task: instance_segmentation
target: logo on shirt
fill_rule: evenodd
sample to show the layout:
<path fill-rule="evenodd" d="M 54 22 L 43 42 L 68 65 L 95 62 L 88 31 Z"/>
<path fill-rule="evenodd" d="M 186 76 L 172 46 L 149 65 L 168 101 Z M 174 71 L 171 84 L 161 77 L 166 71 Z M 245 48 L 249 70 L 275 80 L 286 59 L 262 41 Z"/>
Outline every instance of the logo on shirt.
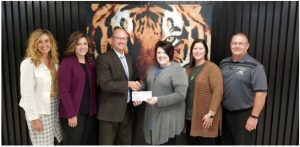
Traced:
<path fill-rule="evenodd" d="M 236 74 L 240 75 L 244 75 L 244 71 L 247 69 L 243 67 L 237 67 L 239 68 L 235 68 L 237 69 Z"/>

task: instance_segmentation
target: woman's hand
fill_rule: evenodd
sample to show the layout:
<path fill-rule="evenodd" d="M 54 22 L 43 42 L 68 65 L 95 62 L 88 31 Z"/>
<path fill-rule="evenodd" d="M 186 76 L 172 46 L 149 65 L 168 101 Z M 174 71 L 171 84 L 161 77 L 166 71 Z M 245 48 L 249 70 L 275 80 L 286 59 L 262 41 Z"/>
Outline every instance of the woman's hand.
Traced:
<path fill-rule="evenodd" d="M 73 117 L 68 119 L 68 125 L 73 128 L 77 126 L 77 116 L 75 116 Z"/>
<path fill-rule="evenodd" d="M 34 120 L 32 120 L 32 127 L 34 131 L 41 132 L 43 131 L 43 124 L 42 120 L 38 119 Z"/>
<path fill-rule="evenodd" d="M 151 105 L 153 105 L 157 103 L 158 99 L 157 97 L 152 97 L 148 99 L 147 100 L 146 102 Z"/>
<path fill-rule="evenodd" d="M 213 116 L 212 118 L 210 113 L 209 113 L 205 115 L 204 115 L 202 120 L 203 122 L 203 128 L 206 128 L 207 129 L 211 127 L 212 126 L 213 118 Z"/>

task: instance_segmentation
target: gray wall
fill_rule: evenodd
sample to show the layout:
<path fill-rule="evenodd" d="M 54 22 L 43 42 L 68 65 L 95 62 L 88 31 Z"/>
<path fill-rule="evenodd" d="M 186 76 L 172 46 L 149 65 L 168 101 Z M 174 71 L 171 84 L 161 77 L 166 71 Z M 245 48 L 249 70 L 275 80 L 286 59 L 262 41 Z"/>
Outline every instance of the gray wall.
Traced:
<path fill-rule="evenodd" d="M 299 17 L 298 2 L 291 2 L 287 1 L 283 2 L 278 1 L 276 2 L 206 2 L 213 3 L 212 40 L 212 61 L 218 64 L 223 58 L 230 56 L 229 44 L 231 35 L 235 32 L 243 32 L 249 35 L 250 47 L 249 54 L 257 58 L 265 67 L 268 79 L 269 88 L 267 100 L 265 108 L 260 117 L 256 138 L 255 137 L 256 144 L 273 145 L 294 145 L 299 144 L 299 88 L 298 84 L 299 42 Z M 37 28 L 45 28 L 50 30 L 56 36 L 61 55 L 65 45 L 67 37 L 74 31 L 78 30 L 85 31 L 86 21 L 86 10 L 89 2 L 9 2 L 1 2 L 2 20 L 2 107 L 2 145 L 23 145 L 30 144 L 30 141 L 24 116 L 24 112 L 18 105 L 20 98 L 19 76 L 20 76 L 19 66 L 24 56 L 26 43 L 29 33 Z"/>

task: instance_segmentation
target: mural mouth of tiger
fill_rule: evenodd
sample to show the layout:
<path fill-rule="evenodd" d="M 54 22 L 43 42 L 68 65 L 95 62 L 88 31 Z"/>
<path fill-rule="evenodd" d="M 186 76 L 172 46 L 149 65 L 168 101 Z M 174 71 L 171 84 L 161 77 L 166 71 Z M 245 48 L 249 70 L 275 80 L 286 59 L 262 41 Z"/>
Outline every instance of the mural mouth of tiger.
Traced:
<path fill-rule="evenodd" d="M 202 6 L 193 4 L 164 4 L 160 5 L 152 4 L 102 4 L 94 3 L 90 5 L 93 13 L 89 16 L 93 16 L 91 24 L 87 29 L 97 53 L 104 53 L 111 48 L 110 42 L 111 42 L 112 29 L 117 26 L 123 27 L 128 33 L 127 47 L 125 53 L 132 55 L 137 61 L 137 63 L 142 75 L 144 74 L 147 67 L 155 62 L 155 44 L 160 40 L 170 41 L 174 47 L 174 53 L 173 60 L 179 63 L 183 66 L 189 65 L 190 57 L 190 51 L 189 49 L 194 39 L 202 38 L 206 40 L 210 51 L 211 34 L 207 23 L 201 13 Z"/>

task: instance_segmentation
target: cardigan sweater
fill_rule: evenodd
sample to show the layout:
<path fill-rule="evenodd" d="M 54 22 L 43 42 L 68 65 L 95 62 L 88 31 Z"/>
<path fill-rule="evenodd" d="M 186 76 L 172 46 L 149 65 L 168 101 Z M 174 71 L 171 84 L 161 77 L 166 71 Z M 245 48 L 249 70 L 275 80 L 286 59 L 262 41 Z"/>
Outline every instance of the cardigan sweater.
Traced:
<path fill-rule="evenodd" d="M 195 86 L 193 102 L 193 106 L 191 124 L 191 129 L 190 134 L 191 136 L 212 137 L 216 137 L 219 135 L 219 131 L 221 131 L 221 120 L 222 114 L 221 103 L 223 92 L 223 80 L 221 72 L 218 66 L 210 61 L 206 61 L 202 68 L 200 72 L 197 76 L 195 80 Z M 209 110 L 217 112 L 214 117 L 212 127 L 206 129 L 202 127 L 203 123 L 203 116 L 207 114 Z M 187 73 L 190 78 L 191 72 L 192 74 L 193 67 L 187 68 Z"/>
<path fill-rule="evenodd" d="M 152 91 L 152 95 L 158 99 L 157 104 L 153 105 L 146 104 L 145 110 L 144 125 L 144 130 L 145 140 L 148 144 L 152 144 L 156 145 L 158 144 L 162 144 L 168 141 L 168 138 L 172 138 L 176 135 L 179 135 L 182 131 L 184 127 L 185 107 L 185 100 L 188 84 L 187 74 L 184 69 L 177 63 L 171 61 L 171 64 L 164 69 L 158 76 L 154 76 L 158 65 L 150 67 L 146 75 L 146 82 L 147 90 Z M 150 133 L 149 124 L 151 122 L 151 127 L 152 133 Z"/>

